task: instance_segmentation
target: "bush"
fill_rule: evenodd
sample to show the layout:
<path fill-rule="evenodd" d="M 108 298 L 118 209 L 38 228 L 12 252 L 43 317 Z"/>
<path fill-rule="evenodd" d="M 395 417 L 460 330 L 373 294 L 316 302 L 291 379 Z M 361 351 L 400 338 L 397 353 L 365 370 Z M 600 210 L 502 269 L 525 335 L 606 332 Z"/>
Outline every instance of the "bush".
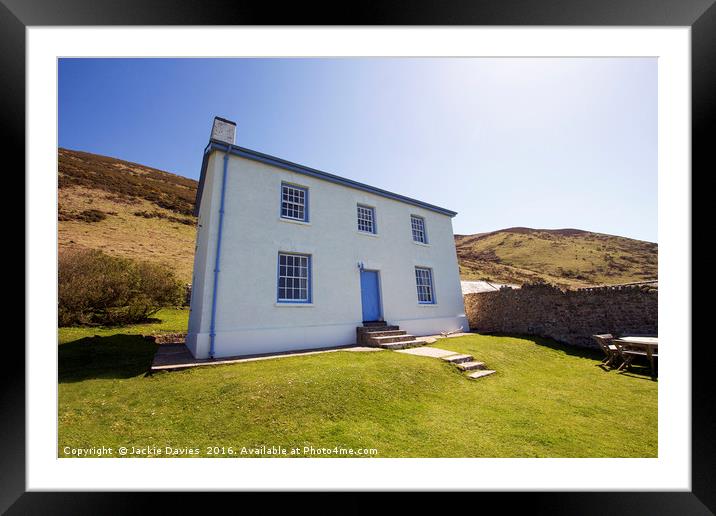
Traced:
<path fill-rule="evenodd" d="M 61 208 L 58 213 L 58 221 L 74 221 L 95 222 L 99 222 L 107 218 L 107 215 L 117 215 L 114 212 L 110 213 L 95 209 L 89 209 L 78 213 L 63 211 Z"/>
<path fill-rule="evenodd" d="M 124 324 L 144 321 L 162 307 L 180 305 L 184 294 L 183 284 L 177 280 L 173 272 L 165 266 L 146 262 L 140 262 L 108 255 L 98 250 L 67 250 L 60 254 L 58 266 L 58 321 L 60 326 L 97 324 L 106 325 Z"/>
<path fill-rule="evenodd" d="M 83 210 L 76 218 L 79 220 L 82 220 L 88 222 L 98 222 L 103 220 L 107 218 L 107 214 L 100 210 L 94 209 Z"/>
<path fill-rule="evenodd" d="M 185 218 L 175 217 L 155 210 L 151 212 L 147 211 L 135 211 L 133 215 L 149 219 L 155 218 L 159 218 L 186 225 L 195 225 L 195 220 L 189 218 Z"/>

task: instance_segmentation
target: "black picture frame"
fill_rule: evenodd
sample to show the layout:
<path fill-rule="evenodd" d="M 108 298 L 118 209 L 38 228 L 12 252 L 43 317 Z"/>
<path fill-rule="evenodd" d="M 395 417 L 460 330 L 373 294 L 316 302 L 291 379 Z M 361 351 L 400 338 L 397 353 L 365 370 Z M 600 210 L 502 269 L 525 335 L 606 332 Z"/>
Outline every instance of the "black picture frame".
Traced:
<path fill-rule="evenodd" d="M 692 56 L 692 171 L 692 180 L 715 170 L 711 139 L 716 103 L 716 7 L 713 0 L 467 0 L 438 2 L 423 0 L 336 2 L 332 8 L 320 3 L 299 2 L 280 6 L 270 3 L 217 0 L 192 1 L 178 0 L 0 0 L 0 111 L 6 131 L 2 144 L 6 156 L 13 155 L 24 169 L 25 129 L 25 30 L 27 26 L 98 25 L 518 25 L 589 26 L 691 26 Z M 692 492 L 584 492 L 472 493 L 470 500 L 479 511 L 498 506 L 501 512 L 526 506 L 533 513 L 566 514 L 709 514 L 716 510 L 716 419 L 710 370 L 713 344 L 698 342 L 692 346 Z M 11 514 L 119 514 L 187 507 L 189 493 L 26 493 L 25 485 L 25 354 L 22 346 L 5 346 L 5 367 L 0 394 L 2 421 L 0 428 L 0 509 Z M 383 504 L 373 499 L 376 494 L 352 494 L 341 502 L 341 512 L 365 512 Z M 318 505 L 305 494 L 293 493 L 288 496 L 271 494 L 271 507 L 289 506 L 292 511 L 304 505 L 315 511 Z M 266 504 L 266 494 L 241 493 L 243 507 Z M 403 512 L 424 504 L 424 496 L 415 493 L 401 501 Z M 451 499 L 455 510 L 469 510 L 468 499 L 463 496 Z M 208 493 L 216 510 L 229 494 Z"/>

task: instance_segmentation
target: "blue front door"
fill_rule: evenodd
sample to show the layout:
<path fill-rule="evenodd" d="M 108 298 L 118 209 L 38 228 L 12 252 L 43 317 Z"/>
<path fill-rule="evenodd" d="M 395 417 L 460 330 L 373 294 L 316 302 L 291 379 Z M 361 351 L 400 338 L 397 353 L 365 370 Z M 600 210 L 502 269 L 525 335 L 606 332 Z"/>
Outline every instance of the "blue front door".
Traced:
<path fill-rule="evenodd" d="M 380 298 L 378 271 L 373 271 L 361 270 L 361 291 L 362 307 L 363 321 L 377 321 L 381 320 Z"/>

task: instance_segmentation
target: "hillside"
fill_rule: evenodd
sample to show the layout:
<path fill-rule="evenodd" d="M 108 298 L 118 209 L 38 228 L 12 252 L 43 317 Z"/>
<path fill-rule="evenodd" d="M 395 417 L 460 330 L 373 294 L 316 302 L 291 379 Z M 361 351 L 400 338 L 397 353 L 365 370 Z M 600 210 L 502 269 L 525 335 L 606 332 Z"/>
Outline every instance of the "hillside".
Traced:
<path fill-rule="evenodd" d="M 576 287 L 603 284 L 616 284 L 657 279 L 658 244 L 616 236 L 571 229 L 551 230 L 524 228 L 510 228 L 504 230 L 472 235 L 454 235 L 462 279 L 485 280 L 501 283 L 520 284 L 529 281 L 542 280 L 565 287 Z"/>
<path fill-rule="evenodd" d="M 58 154 L 58 243 L 60 251 L 69 248 L 96 248 L 111 254 L 163 263 L 172 267 L 182 281 L 190 282 L 193 263 L 196 218 L 192 214 L 198 182 L 194 180 L 145 166 L 108 157 L 60 148 Z"/>
<path fill-rule="evenodd" d="M 190 282 L 192 273 L 196 218 L 192 215 L 198 183 L 194 180 L 131 162 L 84 152 L 59 149 L 58 232 L 59 248 L 96 248 L 112 254 L 163 263 L 172 267 L 183 281 Z M 657 279 L 657 244 L 573 229 L 543 230 L 524 228 L 510 228 L 489 233 L 455 236 L 456 245 L 462 279 L 483 279 L 499 283 L 520 283 L 540 279 L 566 287 L 621 283 Z"/>

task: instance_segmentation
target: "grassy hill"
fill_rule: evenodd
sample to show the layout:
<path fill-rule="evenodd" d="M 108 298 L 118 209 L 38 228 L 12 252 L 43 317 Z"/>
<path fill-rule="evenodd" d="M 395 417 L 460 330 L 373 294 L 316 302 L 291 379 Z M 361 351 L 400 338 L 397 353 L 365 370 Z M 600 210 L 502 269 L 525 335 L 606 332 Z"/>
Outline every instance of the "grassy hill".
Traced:
<path fill-rule="evenodd" d="M 657 279 L 658 245 L 653 243 L 616 236 L 573 229 L 549 230 L 525 228 L 511 228 L 492 232 L 472 235 L 454 235 L 462 279 L 471 279 L 520 284 L 527 281 L 542 280 L 565 287 L 576 287 L 601 284 L 614 284 Z"/>
<path fill-rule="evenodd" d="M 190 282 L 194 255 L 196 218 L 192 215 L 198 183 L 194 180 L 138 164 L 104 156 L 61 148 L 58 152 L 59 168 L 59 189 L 58 234 L 60 251 L 69 248 L 96 248 L 111 254 L 163 263 L 172 267 L 182 281 Z M 563 286 L 580 286 L 649 280 L 657 278 L 657 244 L 573 229 L 555 230 L 540 230 L 525 228 L 512 228 L 489 233 L 455 236 L 462 279 L 484 279 L 505 283 L 519 283 L 540 279 Z"/>
<path fill-rule="evenodd" d="M 191 282 L 193 262 L 196 218 L 192 215 L 198 183 L 194 180 L 134 163 L 104 156 L 59 148 L 58 153 L 58 236 L 59 250 L 70 248 L 96 248 L 111 254 L 163 263 L 172 267 L 182 281 Z"/>

